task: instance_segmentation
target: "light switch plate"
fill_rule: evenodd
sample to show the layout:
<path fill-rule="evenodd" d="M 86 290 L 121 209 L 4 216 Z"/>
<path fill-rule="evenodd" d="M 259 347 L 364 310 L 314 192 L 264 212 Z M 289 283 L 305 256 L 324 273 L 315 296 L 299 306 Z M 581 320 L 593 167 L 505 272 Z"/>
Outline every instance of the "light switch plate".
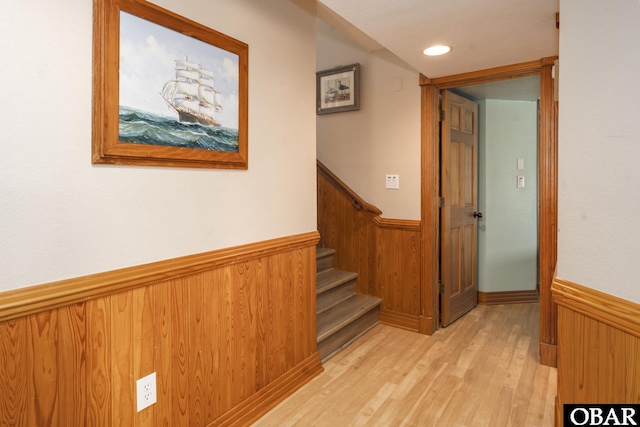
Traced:
<path fill-rule="evenodd" d="M 387 174 L 386 177 L 386 184 L 385 188 L 388 189 L 399 189 L 399 175 L 397 174 Z"/>
<path fill-rule="evenodd" d="M 525 181 L 524 176 L 518 176 L 517 179 L 517 187 L 520 188 L 524 188 L 525 186 Z"/>
<path fill-rule="evenodd" d="M 517 169 L 520 170 L 524 170 L 524 159 L 522 158 L 518 158 L 517 161 Z"/>

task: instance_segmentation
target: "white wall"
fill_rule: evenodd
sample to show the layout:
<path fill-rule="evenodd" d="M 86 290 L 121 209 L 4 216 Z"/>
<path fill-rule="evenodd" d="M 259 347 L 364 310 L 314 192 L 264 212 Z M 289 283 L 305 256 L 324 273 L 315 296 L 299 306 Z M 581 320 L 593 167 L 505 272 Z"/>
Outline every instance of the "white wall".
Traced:
<path fill-rule="evenodd" d="M 370 53 L 350 41 L 336 30 L 318 20 L 317 71 L 354 63 L 361 63 L 361 89 L 360 110 L 322 115 L 317 115 L 317 158 L 366 201 L 381 209 L 383 218 L 420 219 L 420 90 L 418 73 L 384 49 Z M 385 190 L 385 174 L 399 174 L 400 190 Z M 394 83 L 398 78 L 401 82 L 401 90 L 394 90 Z"/>
<path fill-rule="evenodd" d="M 535 290 L 537 282 L 537 255 L 538 247 L 537 224 L 537 103 L 525 101 L 487 100 L 479 102 L 479 185 L 478 206 L 484 217 L 478 221 L 479 271 L 479 291 L 486 292 Z M 518 175 L 525 176 L 525 188 L 518 188 L 516 184 Z M 517 170 L 517 158 L 524 158 L 524 170 Z"/>
<path fill-rule="evenodd" d="M 559 208 L 558 277 L 636 302 L 640 302 L 640 287 L 638 283 L 638 260 L 640 253 L 640 227 L 637 222 L 640 209 L 640 21 L 640 2 L 636 0 L 560 0 L 560 7 L 559 174 Z"/>
<path fill-rule="evenodd" d="M 249 44 L 249 170 L 241 171 L 91 165 L 92 2 L 83 0 L 3 2 L 0 18 L 0 56 L 4 58 L 0 73 L 3 99 L 0 110 L 0 291 L 12 289 L 257 241 L 316 230 L 315 151 L 315 4 L 302 5 L 280 0 L 253 2 L 224 0 L 213 2 L 194 0 L 156 2 L 173 11 Z"/>

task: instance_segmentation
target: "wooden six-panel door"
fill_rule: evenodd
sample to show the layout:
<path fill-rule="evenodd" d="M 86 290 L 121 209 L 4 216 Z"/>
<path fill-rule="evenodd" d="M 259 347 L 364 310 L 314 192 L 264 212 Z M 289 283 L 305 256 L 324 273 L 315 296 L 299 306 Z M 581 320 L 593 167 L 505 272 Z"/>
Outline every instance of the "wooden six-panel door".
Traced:
<path fill-rule="evenodd" d="M 442 122 L 441 175 L 441 194 L 444 199 L 441 215 L 441 319 L 441 325 L 445 327 L 477 305 L 477 221 L 478 217 L 477 206 L 477 161 L 478 155 L 477 104 L 472 101 L 448 91 L 443 91 L 442 102 L 444 118 Z"/>

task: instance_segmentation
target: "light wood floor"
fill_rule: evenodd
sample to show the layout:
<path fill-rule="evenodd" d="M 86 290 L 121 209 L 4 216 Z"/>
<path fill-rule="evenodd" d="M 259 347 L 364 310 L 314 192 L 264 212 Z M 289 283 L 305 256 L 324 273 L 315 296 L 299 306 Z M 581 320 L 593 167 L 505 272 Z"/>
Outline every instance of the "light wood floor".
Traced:
<path fill-rule="evenodd" d="M 554 403 L 556 392 L 556 369 L 538 364 L 538 304 L 514 304 L 497 306 L 479 306 L 449 327 L 427 336 L 383 325 L 377 326 L 349 347 L 325 363 L 323 372 L 255 423 L 253 427 L 276 426 L 434 426 L 443 427 L 466 426 L 516 427 L 553 426 Z"/>

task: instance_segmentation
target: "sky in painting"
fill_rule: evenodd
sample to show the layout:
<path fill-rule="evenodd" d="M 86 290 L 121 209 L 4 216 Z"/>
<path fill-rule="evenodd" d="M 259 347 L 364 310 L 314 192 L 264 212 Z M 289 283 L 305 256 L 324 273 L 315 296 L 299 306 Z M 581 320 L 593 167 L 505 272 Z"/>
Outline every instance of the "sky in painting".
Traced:
<path fill-rule="evenodd" d="M 238 56 L 232 53 L 127 13 L 120 11 L 120 83 L 119 104 L 125 106 L 156 114 L 177 118 L 177 114 L 167 106 L 160 93 L 165 83 L 175 77 L 175 60 L 188 57 L 189 61 L 201 64 L 203 68 L 212 70 L 215 78 L 214 88 L 221 93 L 223 109 L 217 117 L 224 127 L 238 130 Z"/>

